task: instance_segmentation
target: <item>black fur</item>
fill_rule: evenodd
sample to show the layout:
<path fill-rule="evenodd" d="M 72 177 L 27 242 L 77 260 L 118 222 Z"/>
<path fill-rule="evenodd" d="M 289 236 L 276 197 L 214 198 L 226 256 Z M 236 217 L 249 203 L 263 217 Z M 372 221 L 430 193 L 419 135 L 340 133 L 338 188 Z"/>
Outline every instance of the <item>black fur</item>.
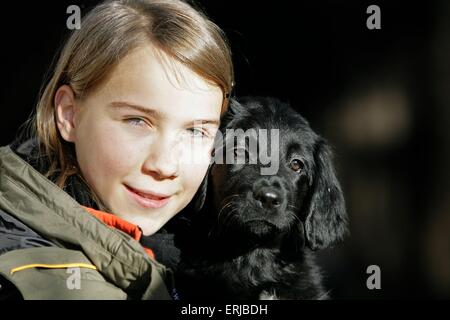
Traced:
<path fill-rule="evenodd" d="M 212 164 L 209 174 L 200 188 L 194 203 L 200 210 L 193 219 L 191 229 L 178 239 L 182 252 L 182 262 L 178 269 L 176 281 L 181 298 L 192 299 L 255 299 L 272 297 L 276 299 L 322 299 L 328 297 L 322 285 L 320 273 L 314 261 L 314 250 L 331 246 L 343 238 L 347 229 L 347 220 L 343 195 L 332 164 L 331 152 L 325 140 L 312 131 L 307 121 L 286 104 L 272 98 L 244 98 L 239 101 L 232 101 L 229 111 L 222 120 L 221 131 L 225 133 L 227 128 L 280 129 L 279 170 L 275 175 L 265 176 L 260 174 L 261 164 Z M 298 159 L 301 170 L 297 172 L 290 167 L 292 159 Z M 220 144 L 215 150 L 220 150 Z"/>

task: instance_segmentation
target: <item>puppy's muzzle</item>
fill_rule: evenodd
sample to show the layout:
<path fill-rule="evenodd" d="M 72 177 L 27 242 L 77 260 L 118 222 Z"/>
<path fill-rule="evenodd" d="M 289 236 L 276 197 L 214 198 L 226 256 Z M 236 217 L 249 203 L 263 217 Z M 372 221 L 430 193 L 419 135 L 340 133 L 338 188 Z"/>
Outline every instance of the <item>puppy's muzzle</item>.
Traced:
<path fill-rule="evenodd" d="M 270 210 L 278 210 L 283 208 L 285 204 L 286 200 L 282 188 L 281 181 L 277 177 L 273 177 L 268 179 L 266 178 L 260 179 L 255 182 L 253 186 L 253 197 L 260 206 L 265 209 Z"/>
<path fill-rule="evenodd" d="M 259 188 L 259 190 L 253 193 L 253 195 L 254 199 L 260 203 L 262 207 L 271 210 L 275 209 L 281 206 L 283 200 L 279 191 L 272 187 L 262 187 L 264 188 Z"/>

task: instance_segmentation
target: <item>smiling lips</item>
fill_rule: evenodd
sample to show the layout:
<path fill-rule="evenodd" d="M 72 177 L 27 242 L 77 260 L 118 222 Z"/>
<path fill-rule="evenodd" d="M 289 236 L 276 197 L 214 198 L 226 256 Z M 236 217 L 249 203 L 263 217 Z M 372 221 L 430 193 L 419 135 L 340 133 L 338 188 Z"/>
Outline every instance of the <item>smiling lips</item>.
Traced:
<path fill-rule="evenodd" d="M 160 208 L 168 203 L 171 197 L 170 195 L 166 195 L 154 193 L 146 192 L 132 188 L 126 185 L 125 185 L 128 192 L 133 199 L 141 206 L 145 208 Z"/>

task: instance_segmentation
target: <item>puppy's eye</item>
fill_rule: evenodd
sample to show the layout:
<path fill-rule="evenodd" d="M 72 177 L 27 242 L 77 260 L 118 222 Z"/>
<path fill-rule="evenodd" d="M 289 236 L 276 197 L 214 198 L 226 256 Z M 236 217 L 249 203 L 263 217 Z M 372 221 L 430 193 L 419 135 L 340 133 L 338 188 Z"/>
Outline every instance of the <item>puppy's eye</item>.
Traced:
<path fill-rule="evenodd" d="M 299 173 L 300 172 L 304 169 L 304 165 L 302 161 L 298 159 L 292 159 L 290 163 L 290 168 L 294 171 Z"/>

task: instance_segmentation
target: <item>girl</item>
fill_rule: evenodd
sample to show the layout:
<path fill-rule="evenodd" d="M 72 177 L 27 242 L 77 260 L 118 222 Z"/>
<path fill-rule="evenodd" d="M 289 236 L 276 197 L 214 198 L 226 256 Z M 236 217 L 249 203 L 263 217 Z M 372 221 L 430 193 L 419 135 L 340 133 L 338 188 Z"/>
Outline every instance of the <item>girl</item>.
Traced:
<path fill-rule="evenodd" d="M 221 116 L 226 110 L 233 81 L 233 71 L 230 50 L 220 29 L 200 12 L 181 0 L 121 0 L 103 2 L 91 11 L 82 22 L 81 29 L 74 32 L 64 46 L 52 76 L 41 96 L 32 123 L 34 129 L 32 139 L 20 139 L 0 150 L 0 297 L 34 299 L 168 299 L 172 294 L 171 268 L 177 252 L 170 244 L 170 235 L 161 232 L 163 226 L 192 201 L 206 174 L 215 136 Z M 189 161 L 193 155 L 204 160 L 196 163 Z"/>

